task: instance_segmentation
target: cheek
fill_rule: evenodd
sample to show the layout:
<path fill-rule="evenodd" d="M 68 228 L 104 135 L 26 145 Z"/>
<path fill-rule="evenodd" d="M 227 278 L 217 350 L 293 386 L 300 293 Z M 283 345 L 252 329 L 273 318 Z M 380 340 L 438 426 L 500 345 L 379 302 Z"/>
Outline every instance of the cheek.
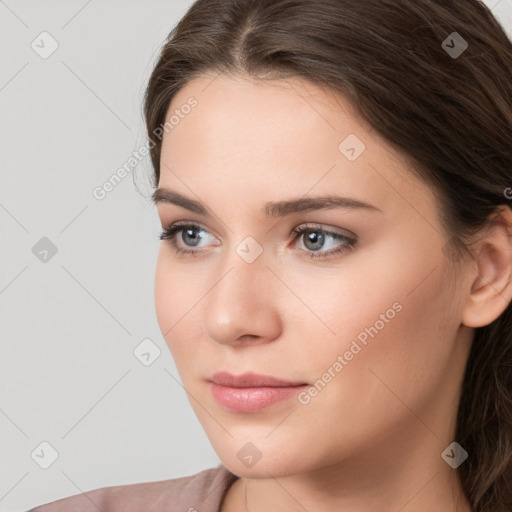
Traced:
<path fill-rule="evenodd" d="M 176 283 L 173 281 L 170 267 L 166 261 L 164 248 L 162 246 L 158 256 L 155 274 L 154 291 L 155 309 L 158 322 L 163 335 L 167 338 L 165 335 L 172 325 L 173 312 L 175 309 L 177 295 L 173 287 Z"/>
<path fill-rule="evenodd" d="M 367 424 L 370 418 L 382 428 L 409 414 L 404 402 L 414 410 L 423 410 L 436 394 L 440 392 L 452 358 L 457 319 L 453 298 L 445 283 L 442 270 L 444 262 L 433 254 L 431 259 L 425 259 L 424 254 L 408 252 L 408 258 L 393 257 L 379 267 L 377 261 L 371 268 L 354 270 L 355 278 L 346 278 L 340 286 L 329 285 L 324 291 L 331 300 L 322 302 L 317 300 L 319 316 L 337 333 L 308 354 L 312 380 L 318 390 L 311 402 L 313 408 L 324 408 L 332 404 L 333 422 L 337 429 L 342 420 L 349 431 L 361 424 Z"/>
<path fill-rule="evenodd" d="M 308 359 L 315 362 L 315 372 L 323 371 L 336 361 L 337 356 L 351 350 L 354 354 L 347 353 L 351 366 L 364 364 L 366 370 L 362 372 L 367 378 L 371 374 L 367 368 L 377 364 L 398 370 L 400 374 L 407 374 L 408 370 L 400 365 L 409 364 L 425 372 L 425 356 L 432 357 L 434 361 L 441 361 L 449 355 L 449 347 L 443 341 L 446 324 L 444 320 L 454 308 L 453 299 L 443 280 L 443 271 L 447 261 L 437 248 L 439 240 L 420 236 L 412 232 L 402 236 L 388 237 L 373 248 L 366 248 L 344 259 L 337 274 L 330 268 L 330 274 L 313 273 L 311 278 L 303 277 L 295 285 L 296 292 L 316 314 L 323 324 L 310 315 L 312 322 L 308 324 L 299 319 L 299 325 L 307 330 L 303 337 L 311 337 L 316 327 L 322 335 L 315 338 L 315 349 L 308 354 Z M 416 378 L 412 370 L 410 378 Z"/>
<path fill-rule="evenodd" d="M 168 253 L 169 249 L 162 246 L 158 257 L 155 274 L 154 290 L 155 310 L 161 332 L 178 366 L 183 358 L 190 352 L 196 350 L 195 340 L 199 339 L 196 332 L 199 323 L 193 321 L 193 307 L 200 299 L 203 291 L 191 286 L 187 273 L 189 271 L 178 264 L 173 263 Z"/>

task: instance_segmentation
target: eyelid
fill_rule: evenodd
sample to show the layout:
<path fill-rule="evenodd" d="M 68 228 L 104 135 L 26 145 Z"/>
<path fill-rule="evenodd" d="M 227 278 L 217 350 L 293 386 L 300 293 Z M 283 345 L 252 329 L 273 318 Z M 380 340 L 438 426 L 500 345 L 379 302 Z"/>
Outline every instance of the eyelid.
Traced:
<path fill-rule="evenodd" d="M 357 240 L 357 236 L 351 231 L 345 228 L 343 228 L 343 232 L 336 231 L 342 228 L 332 228 L 324 224 L 312 222 L 306 222 L 300 224 L 291 230 L 292 233 L 299 231 L 297 230 L 318 229 L 325 233 L 344 237 L 344 238 Z M 207 232 L 213 236 L 219 238 L 215 235 L 199 221 L 191 220 L 185 220 L 183 221 L 177 221 L 169 223 L 167 229 L 165 226 L 166 222 L 161 222 L 162 226 L 164 230 L 174 227 L 197 227 Z"/>
<path fill-rule="evenodd" d="M 314 230 L 316 229 L 326 233 L 334 235 L 341 236 L 348 239 L 357 239 L 357 236 L 351 231 L 345 228 L 338 228 L 330 227 L 324 224 L 311 222 L 307 222 L 299 225 L 291 231 L 296 232 L 297 230 L 301 230 L 305 231 L 310 230 Z"/>
<path fill-rule="evenodd" d="M 293 229 L 291 235 L 293 235 L 291 243 L 297 242 L 303 234 L 309 231 L 319 231 L 328 236 L 341 242 L 339 246 L 326 250 L 312 251 L 294 248 L 293 250 L 299 251 L 306 259 L 315 260 L 327 260 L 332 259 L 341 254 L 349 251 L 355 247 L 358 243 L 358 236 L 348 230 L 345 230 L 352 234 L 347 235 L 337 232 L 318 223 L 303 223 Z M 188 228 L 199 228 L 198 231 L 204 231 L 215 237 L 215 236 L 199 222 L 191 221 L 176 221 L 162 231 L 159 239 L 168 241 L 177 256 L 199 256 L 209 251 L 205 248 L 195 249 L 189 248 L 184 249 L 178 246 L 176 239 L 176 235 Z M 214 244 L 219 246 L 219 243 Z"/>

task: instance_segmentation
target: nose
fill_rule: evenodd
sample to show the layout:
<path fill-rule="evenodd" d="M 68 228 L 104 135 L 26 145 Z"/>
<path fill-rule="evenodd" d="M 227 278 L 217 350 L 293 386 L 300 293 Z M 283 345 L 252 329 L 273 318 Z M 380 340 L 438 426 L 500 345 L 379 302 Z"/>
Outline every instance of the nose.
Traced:
<path fill-rule="evenodd" d="M 205 322 L 205 331 L 210 338 L 221 344 L 237 346 L 248 344 L 257 344 L 268 343 L 278 338 L 281 332 L 281 316 L 278 310 L 278 291 L 279 281 L 271 271 L 267 268 L 264 253 L 251 263 L 247 263 L 233 250 L 231 255 L 227 257 L 215 285 L 207 295 L 204 306 Z"/>

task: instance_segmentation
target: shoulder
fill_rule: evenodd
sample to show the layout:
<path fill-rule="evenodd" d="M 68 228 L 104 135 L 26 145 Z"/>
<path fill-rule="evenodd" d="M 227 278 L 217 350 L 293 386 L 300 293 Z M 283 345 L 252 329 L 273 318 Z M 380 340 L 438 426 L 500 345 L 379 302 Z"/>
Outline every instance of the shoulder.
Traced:
<path fill-rule="evenodd" d="M 29 512 L 99 512 L 138 512 L 142 510 L 154 512 L 173 512 L 174 510 L 210 512 L 217 512 L 224 496 L 230 486 L 238 477 L 232 473 L 222 464 L 217 467 L 207 469 L 193 475 L 167 480 L 105 487 L 78 494 L 33 508 Z"/>

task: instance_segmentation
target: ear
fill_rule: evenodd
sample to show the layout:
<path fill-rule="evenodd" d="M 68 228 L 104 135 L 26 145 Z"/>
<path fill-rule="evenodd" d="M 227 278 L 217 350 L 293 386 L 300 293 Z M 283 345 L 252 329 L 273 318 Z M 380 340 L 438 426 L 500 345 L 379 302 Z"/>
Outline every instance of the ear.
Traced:
<path fill-rule="evenodd" d="M 512 209 L 505 205 L 496 210 L 492 215 L 483 237 L 479 242 L 475 259 L 468 264 L 475 266 L 476 276 L 471 285 L 471 290 L 462 314 L 462 323 L 469 327 L 480 327 L 490 324 L 502 314 L 509 304 L 512 298 Z"/>

